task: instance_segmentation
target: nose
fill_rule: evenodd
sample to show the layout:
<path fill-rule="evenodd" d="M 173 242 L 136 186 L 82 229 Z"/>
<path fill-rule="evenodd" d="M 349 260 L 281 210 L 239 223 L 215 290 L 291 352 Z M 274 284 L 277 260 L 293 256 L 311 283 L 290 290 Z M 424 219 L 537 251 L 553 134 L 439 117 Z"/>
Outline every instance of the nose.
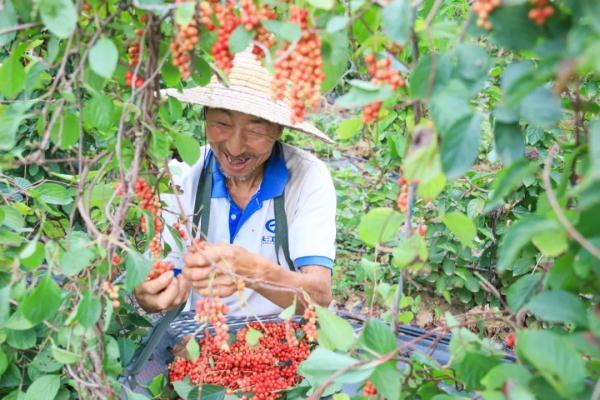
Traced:
<path fill-rule="evenodd" d="M 226 148 L 228 152 L 231 156 L 236 157 L 242 155 L 245 151 L 246 145 L 242 127 L 235 125 L 232 133 L 229 137 L 226 143 Z"/>

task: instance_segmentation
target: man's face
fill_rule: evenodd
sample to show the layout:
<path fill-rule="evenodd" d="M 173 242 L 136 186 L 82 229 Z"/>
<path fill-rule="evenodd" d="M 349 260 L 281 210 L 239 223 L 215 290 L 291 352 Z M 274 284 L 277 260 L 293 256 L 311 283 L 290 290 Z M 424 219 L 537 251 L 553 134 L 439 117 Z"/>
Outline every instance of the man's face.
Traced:
<path fill-rule="evenodd" d="M 208 108 L 206 112 L 206 131 L 208 141 L 215 155 L 223 173 L 227 178 L 242 181 L 252 177 L 269 158 L 275 142 L 281 136 L 282 130 L 280 126 L 254 116 L 234 111 Z"/>

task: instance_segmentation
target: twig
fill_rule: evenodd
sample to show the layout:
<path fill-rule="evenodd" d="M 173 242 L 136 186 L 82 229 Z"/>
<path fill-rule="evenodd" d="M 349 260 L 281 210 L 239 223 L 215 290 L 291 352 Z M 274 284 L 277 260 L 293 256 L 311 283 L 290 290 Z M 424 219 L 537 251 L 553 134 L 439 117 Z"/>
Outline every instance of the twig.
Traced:
<path fill-rule="evenodd" d="M 576 241 L 591 254 L 600 260 L 600 250 L 593 244 L 589 241 L 578 231 L 575 228 L 567 218 L 560 206 L 552 187 L 550 179 L 551 165 L 559 149 L 558 145 L 554 144 L 550 150 L 543 171 L 543 180 L 544 188 L 548 197 L 549 202 L 560 223 L 565 229 L 571 238 Z"/>
<path fill-rule="evenodd" d="M 27 23 L 19 25 L 18 25 L 6 28 L 0 29 L 0 36 L 5 34 L 22 30 L 38 26 L 41 25 L 38 23 Z"/>

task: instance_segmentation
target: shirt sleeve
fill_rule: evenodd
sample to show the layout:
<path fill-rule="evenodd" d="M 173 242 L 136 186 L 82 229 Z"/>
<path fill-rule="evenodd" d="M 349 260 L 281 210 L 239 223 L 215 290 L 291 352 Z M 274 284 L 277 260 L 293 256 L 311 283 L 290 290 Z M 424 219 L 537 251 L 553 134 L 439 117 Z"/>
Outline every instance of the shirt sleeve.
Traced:
<path fill-rule="evenodd" d="M 289 236 L 290 255 L 296 267 L 300 268 L 310 265 L 316 265 L 333 268 L 335 256 L 336 221 L 336 193 L 331 176 L 324 163 L 314 163 L 308 170 L 301 183 L 299 190 L 298 202 L 291 217 L 288 216 L 289 221 L 288 238 Z"/>

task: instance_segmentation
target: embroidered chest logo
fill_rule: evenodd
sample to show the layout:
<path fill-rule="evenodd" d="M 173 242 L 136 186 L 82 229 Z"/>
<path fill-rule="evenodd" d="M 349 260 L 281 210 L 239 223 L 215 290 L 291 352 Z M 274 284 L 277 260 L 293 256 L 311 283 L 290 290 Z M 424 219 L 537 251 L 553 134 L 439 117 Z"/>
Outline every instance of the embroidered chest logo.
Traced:
<path fill-rule="evenodd" d="M 274 244 L 276 224 L 275 223 L 275 219 L 271 219 L 266 222 L 265 227 L 267 231 L 268 232 L 273 234 L 271 235 L 267 234 L 262 236 L 261 244 Z"/>

